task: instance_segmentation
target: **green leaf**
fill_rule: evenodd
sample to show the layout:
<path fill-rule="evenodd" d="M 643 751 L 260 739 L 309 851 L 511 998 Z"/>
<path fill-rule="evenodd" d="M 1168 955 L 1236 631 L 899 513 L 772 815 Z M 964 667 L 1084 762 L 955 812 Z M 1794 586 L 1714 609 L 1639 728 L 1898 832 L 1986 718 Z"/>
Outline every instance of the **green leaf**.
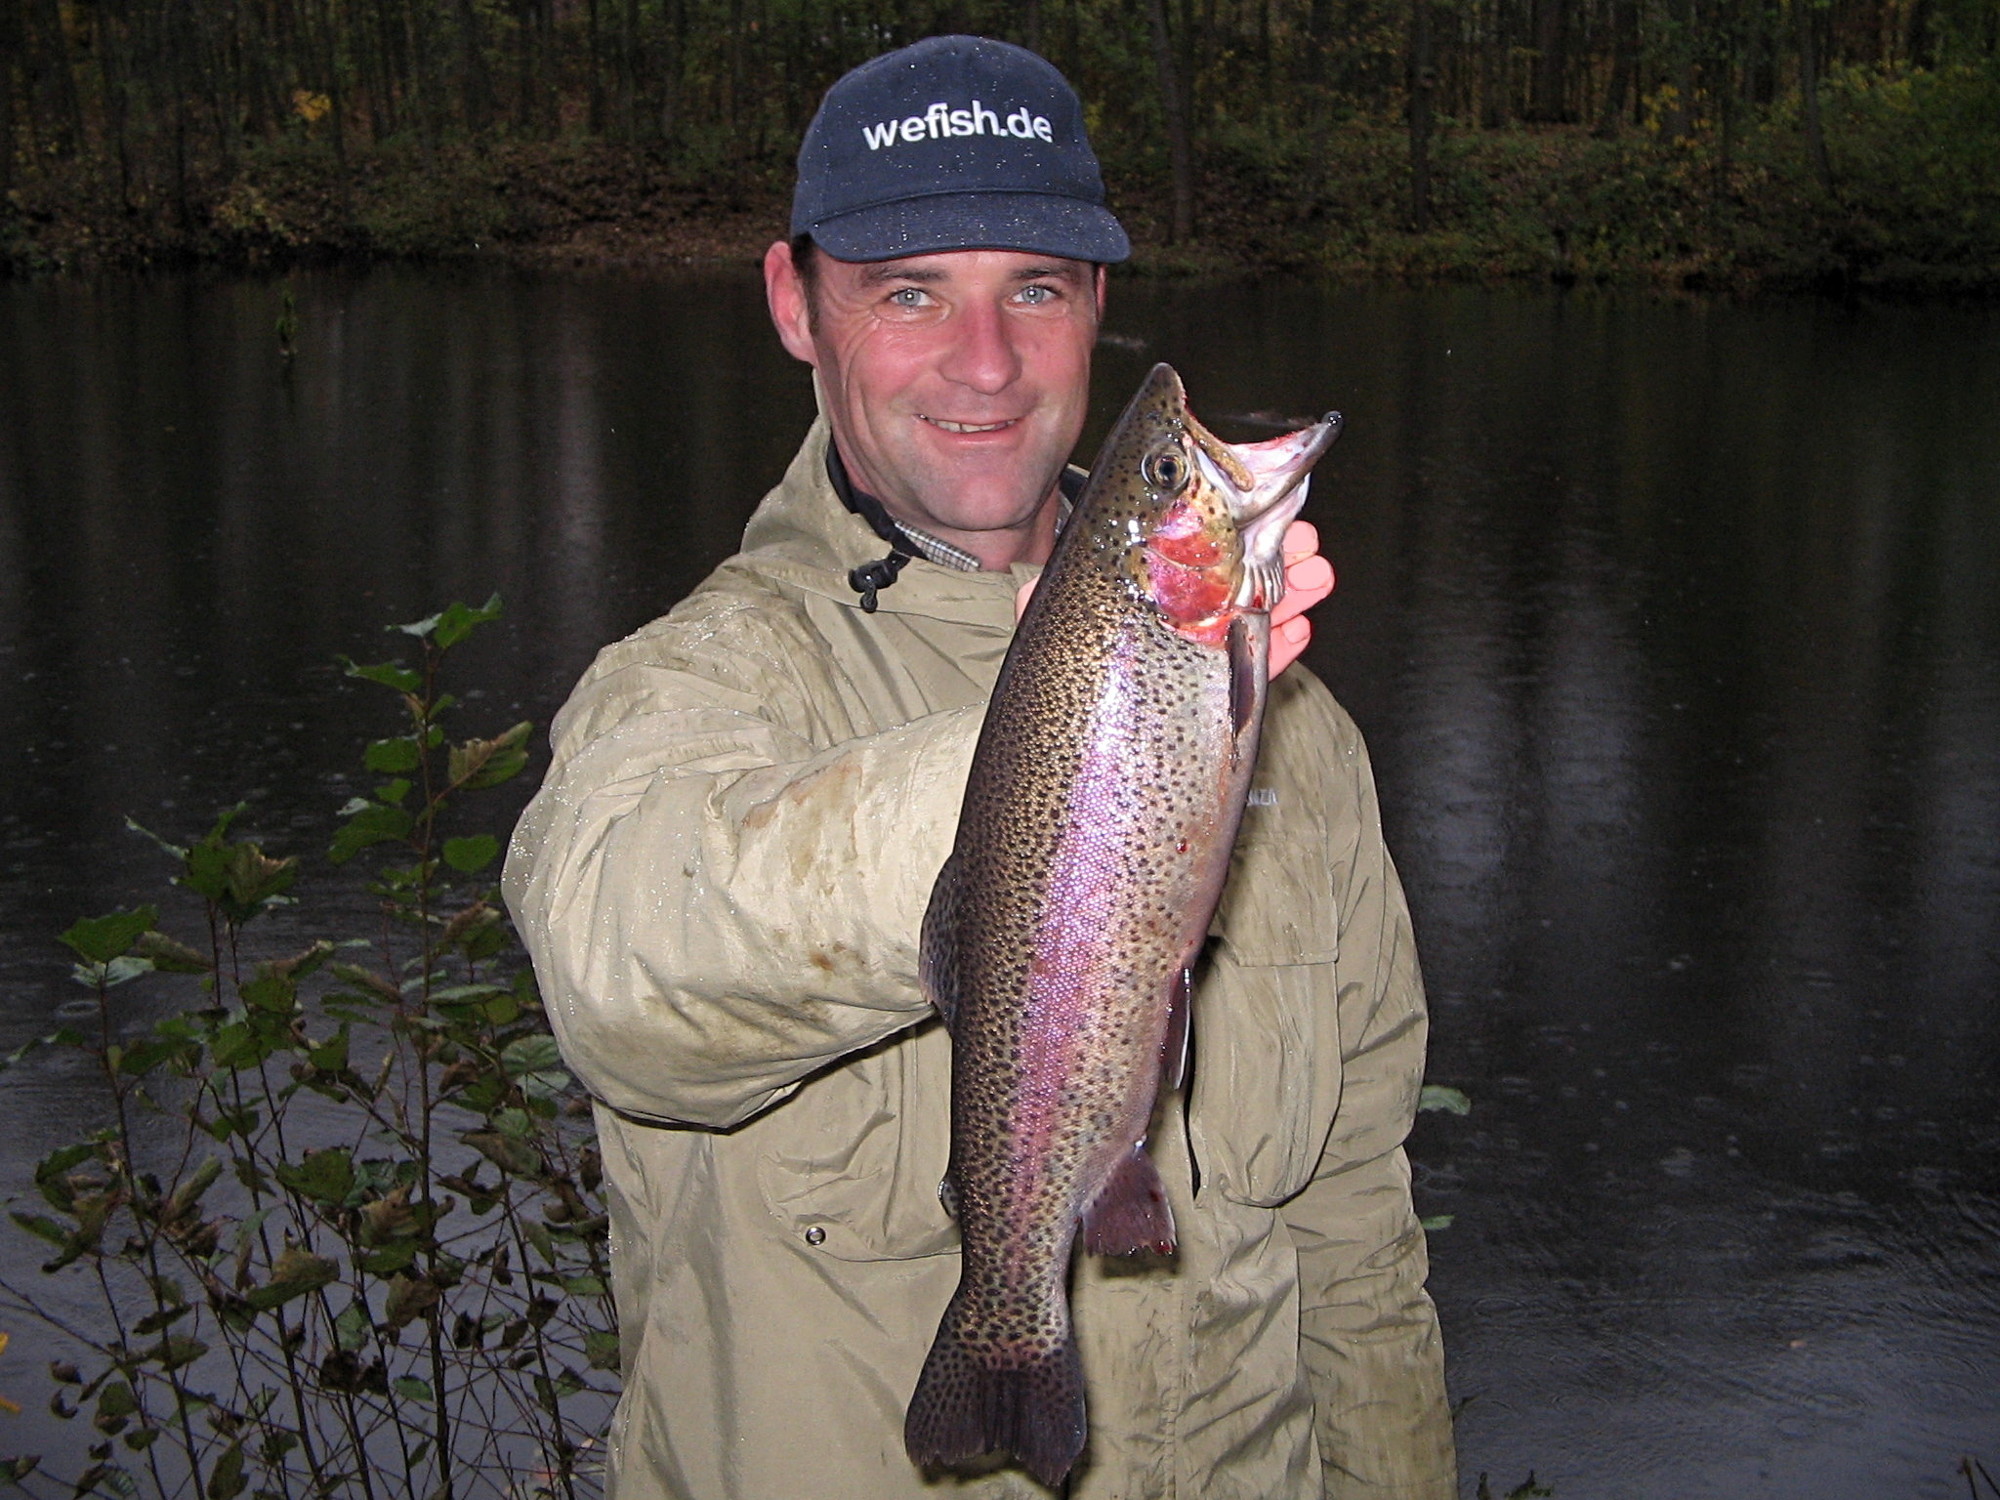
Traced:
<path fill-rule="evenodd" d="M 134 1326 L 134 1332 L 141 1336 L 148 1336 L 169 1327 L 194 1310 L 189 1304 L 183 1304 L 152 1313 L 140 1319 Z"/>
<path fill-rule="evenodd" d="M 562 1058 L 558 1044 L 553 1036 L 543 1034 L 522 1037 L 509 1044 L 501 1053 L 502 1066 L 510 1077 L 518 1078 L 527 1074 L 562 1068 Z"/>
<path fill-rule="evenodd" d="M 339 1277 L 337 1262 L 296 1246 L 286 1246 L 272 1269 L 271 1281 L 264 1286 L 250 1289 L 244 1299 L 258 1312 L 269 1309 L 330 1284 Z M 279 1166 L 281 1178 L 285 1169 Z"/>
<path fill-rule="evenodd" d="M 348 1024 L 343 1022 L 334 1036 L 322 1044 L 309 1046 L 307 1054 L 312 1066 L 325 1072 L 338 1073 L 348 1068 L 350 1040 Z"/>
<path fill-rule="evenodd" d="M 364 755 L 364 764 L 369 771 L 386 774 L 396 774 L 415 770 L 421 762 L 421 751 L 415 737 L 404 736 L 371 742 Z"/>
<path fill-rule="evenodd" d="M 415 1240 L 406 1240 L 378 1249 L 357 1252 L 356 1263 L 363 1272 L 377 1276 L 390 1276 L 411 1266 L 415 1261 L 418 1245 Z"/>
<path fill-rule="evenodd" d="M 1433 1232 L 1448 1229 L 1454 1221 L 1455 1216 L 1447 1214 L 1427 1217 L 1420 1221 L 1422 1228 L 1427 1232 Z"/>
<path fill-rule="evenodd" d="M 104 965 L 126 954 L 142 933 L 153 927 L 157 920 L 157 911 L 151 905 L 94 918 L 80 919 L 61 935 L 61 941 L 88 963 Z"/>
<path fill-rule="evenodd" d="M 392 1329 L 401 1329 L 436 1305 L 442 1297 L 438 1287 L 427 1280 L 396 1275 L 391 1279 L 384 1307 L 385 1322 Z"/>
<path fill-rule="evenodd" d="M 351 658 L 337 657 L 344 665 L 346 675 L 377 683 L 405 694 L 414 694 L 422 688 L 422 677 L 417 673 L 403 667 L 398 660 L 371 665 L 356 664 Z"/>
<path fill-rule="evenodd" d="M 157 971 L 173 973 L 206 973 L 213 967 L 208 956 L 158 931 L 146 931 L 134 943 L 136 954 L 149 960 Z"/>
<path fill-rule="evenodd" d="M 66 1247 L 70 1240 L 70 1231 L 64 1226 L 44 1215 L 11 1211 L 10 1216 L 14 1222 L 27 1231 L 58 1247 Z"/>
<path fill-rule="evenodd" d="M 276 1163 L 274 1170 L 281 1183 L 311 1199 L 337 1206 L 344 1202 L 353 1188 L 355 1176 L 351 1154 L 345 1149 L 334 1148 L 308 1153 L 303 1162 L 295 1164 L 283 1162 Z"/>
<path fill-rule="evenodd" d="M 1418 1107 L 1419 1111 L 1443 1111 L 1463 1116 L 1469 1114 L 1471 1107 L 1469 1098 L 1457 1089 L 1439 1085 L 1425 1084 L 1421 1091 Z"/>
<path fill-rule="evenodd" d="M 603 1330 L 590 1330 L 585 1337 L 585 1349 L 589 1365 L 596 1369 L 615 1371 L 620 1368 L 620 1341 L 617 1333 Z"/>
<path fill-rule="evenodd" d="M 535 1220 L 530 1219 L 523 1222 L 522 1229 L 524 1235 L 541 1255 L 546 1263 L 553 1267 L 558 1263 L 557 1253 L 552 1239 L 545 1225 Z"/>
<path fill-rule="evenodd" d="M 451 748 L 448 759 L 448 773 L 451 783 L 469 789 L 478 789 L 498 785 L 518 773 L 527 763 L 526 741 L 533 728 L 532 722 L 522 721 L 494 739 L 469 741 Z"/>
<path fill-rule="evenodd" d="M 460 873 L 473 874 L 489 865 L 498 854 L 499 848 L 497 839 L 488 833 L 468 837 L 447 839 L 443 845 L 443 855 L 445 862 Z"/>
<path fill-rule="evenodd" d="M 460 642 L 479 626 L 499 618 L 501 614 L 500 596 L 496 591 L 484 606 L 476 610 L 460 602 L 454 602 L 428 623 L 434 625 L 433 639 L 440 649 L 448 649 Z"/>
<path fill-rule="evenodd" d="M 329 858 L 336 864 L 345 862 L 364 849 L 378 843 L 406 838 L 415 824 L 408 810 L 375 802 L 364 802 L 349 818 L 337 834 L 329 850 Z"/>
<path fill-rule="evenodd" d="M 132 1386 L 125 1379 L 114 1379 L 106 1384 L 99 1393 L 97 1408 L 99 1417 L 128 1416 L 138 1411 L 138 1403 Z"/>
<path fill-rule="evenodd" d="M 428 1403 L 433 1400 L 432 1388 L 427 1381 L 408 1376 L 398 1378 L 391 1382 L 392 1389 L 398 1394 L 412 1400 Z"/>
<path fill-rule="evenodd" d="M 357 1352 L 362 1348 L 372 1327 L 366 1303 L 356 1301 L 334 1319 L 334 1329 L 337 1345 L 342 1351 Z"/>
<path fill-rule="evenodd" d="M 199 1339 L 187 1336 L 168 1335 L 151 1355 L 160 1361 L 163 1370 L 170 1372 L 194 1362 L 207 1352 L 208 1346 Z"/>
<path fill-rule="evenodd" d="M 460 1138 L 503 1170 L 514 1175 L 531 1177 L 539 1175 L 543 1168 L 540 1154 L 528 1146 L 496 1131 L 471 1131 Z"/>
<path fill-rule="evenodd" d="M 245 1489 L 247 1482 L 244 1476 L 244 1452 L 242 1442 L 232 1443 L 211 1471 L 205 1494 L 207 1500 L 232 1500 Z"/>

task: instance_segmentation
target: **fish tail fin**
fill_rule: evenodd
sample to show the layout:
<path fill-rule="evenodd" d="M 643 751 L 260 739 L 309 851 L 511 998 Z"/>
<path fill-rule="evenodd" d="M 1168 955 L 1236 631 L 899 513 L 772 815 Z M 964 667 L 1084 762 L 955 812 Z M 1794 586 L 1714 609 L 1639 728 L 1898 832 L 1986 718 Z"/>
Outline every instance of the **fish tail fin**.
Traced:
<path fill-rule="evenodd" d="M 1086 1252 L 1101 1255 L 1127 1255 L 1142 1252 L 1171 1256 L 1177 1245 L 1172 1212 L 1158 1170 L 1141 1143 L 1120 1160 L 1083 1216 L 1083 1239 Z"/>
<path fill-rule="evenodd" d="M 915 1464 L 926 1469 L 956 1467 L 989 1454 L 1010 1454 L 1048 1488 L 1059 1486 L 1082 1451 L 1087 1433 L 1081 1361 L 1074 1333 L 1067 1333 L 1063 1345 L 1045 1356 L 1016 1365 L 994 1366 L 974 1357 L 958 1339 L 948 1312 L 924 1366 L 909 1406 L 905 1429 L 906 1452 Z"/>

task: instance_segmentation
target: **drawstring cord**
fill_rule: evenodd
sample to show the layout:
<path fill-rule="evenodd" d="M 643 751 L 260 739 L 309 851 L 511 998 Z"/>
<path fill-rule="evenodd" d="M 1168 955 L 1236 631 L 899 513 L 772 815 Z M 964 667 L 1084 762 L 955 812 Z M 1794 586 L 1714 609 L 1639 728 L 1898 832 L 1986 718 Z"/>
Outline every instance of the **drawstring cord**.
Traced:
<path fill-rule="evenodd" d="M 895 582 L 903 567 L 912 560 L 912 555 L 897 548 L 880 560 L 856 566 L 847 574 L 849 585 L 860 594 L 860 608 L 867 613 L 874 613 L 878 606 L 878 591 L 887 588 Z"/>
<path fill-rule="evenodd" d="M 917 549 L 877 499 L 853 486 L 834 443 L 829 440 L 826 451 L 826 469 L 836 494 L 850 511 L 862 518 L 878 536 L 891 544 L 892 551 L 882 559 L 856 566 L 849 571 L 846 581 L 860 596 L 860 606 L 864 612 L 873 614 L 878 608 L 878 592 L 893 585 L 902 570 L 916 555 Z"/>

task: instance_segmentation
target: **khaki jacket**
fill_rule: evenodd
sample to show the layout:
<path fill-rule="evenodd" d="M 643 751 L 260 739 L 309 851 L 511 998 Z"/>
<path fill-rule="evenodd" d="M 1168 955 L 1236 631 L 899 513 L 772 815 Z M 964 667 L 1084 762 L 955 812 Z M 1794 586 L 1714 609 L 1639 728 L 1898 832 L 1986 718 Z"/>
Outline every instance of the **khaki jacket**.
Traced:
<path fill-rule="evenodd" d="M 1032 572 L 960 574 L 917 560 L 867 615 L 845 575 L 885 546 L 831 491 L 821 422 L 747 527 L 743 548 L 667 616 L 601 653 L 555 722 L 551 771 L 513 836 L 504 883 L 567 1060 L 593 1093 L 612 1200 L 612 1253 L 626 1387 L 609 1436 L 614 1500 L 900 1500 L 1045 1496 L 1020 1470 L 926 1481 L 902 1452 L 904 1408 L 959 1272 L 956 1233 L 936 1194 L 948 1157 L 949 1041 L 918 989 L 918 928 L 934 876 L 948 853 L 984 704 L 1011 635 L 1015 589 Z M 1426 1018 L 1405 902 L 1380 834 L 1372 778 L 1359 732 L 1316 679 L 1297 667 L 1274 682 L 1258 773 L 1194 1004 L 1194 1062 L 1187 1100 L 1170 1100 L 1154 1144 L 1181 1235 L 1175 1264 L 1078 1259 L 1074 1298 L 1092 1434 L 1073 1500 L 1274 1500 L 1323 1495 L 1448 1500 L 1456 1489 L 1437 1328 L 1402 1147 L 1420 1091 Z"/>

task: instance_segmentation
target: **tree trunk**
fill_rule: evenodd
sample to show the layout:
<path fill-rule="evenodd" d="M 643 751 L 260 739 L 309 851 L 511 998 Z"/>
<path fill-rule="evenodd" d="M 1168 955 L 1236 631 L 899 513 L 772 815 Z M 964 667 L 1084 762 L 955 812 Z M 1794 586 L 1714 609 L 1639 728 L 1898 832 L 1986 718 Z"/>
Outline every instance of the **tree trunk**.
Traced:
<path fill-rule="evenodd" d="M 1433 58 L 1431 10 L 1429 0 L 1413 0 L 1409 75 L 1410 79 L 1408 117 L 1412 181 L 1411 194 L 1412 227 L 1421 234 L 1430 228 L 1430 147 L 1432 131 L 1432 107 L 1436 73 Z"/>
<path fill-rule="evenodd" d="M 21 27 L 17 6 L 8 3 L 0 7 L 0 200 L 12 189 L 14 184 L 13 169 L 15 152 L 14 71 L 21 50 Z"/>
<path fill-rule="evenodd" d="M 1617 134 L 1622 117 L 1632 94 L 1638 54 L 1638 21 L 1636 0 L 1613 0 L 1612 20 L 1614 60 L 1605 98 L 1595 134 L 1607 138 Z"/>
<path fill-rule="evenodd" d="M 1538 0 L 1534 13 L 1534 29 L 1536 52 L 1530 83 L 1531 101 L 1530 118 L 1547 123 L 1563 122 L 1570 117 L 1567 105 L 1569 16 L 1567 0 Z"/>
<path fill-rule="evenodd" d="M 1830 167 L 1822 128 L 1818 81 L 1818 64 L 1813 7 L 1805 0 L 1793 0 L 1800 60 L 1800 82 L 1803 118 L 1809 161 L 1821 191 L 1830 193 L 1832 186 Z"/>
<path fill-rule="evenodd" d="M 1183 244 L 1193 236 L 1194 192 L 1190 142 L 1181 82 L 1177 79 L 1165 0 L 1149 0 L 1157 78 L 1168 142 L 1172 185 L 1172 200 L 1169 244 Z"/>

